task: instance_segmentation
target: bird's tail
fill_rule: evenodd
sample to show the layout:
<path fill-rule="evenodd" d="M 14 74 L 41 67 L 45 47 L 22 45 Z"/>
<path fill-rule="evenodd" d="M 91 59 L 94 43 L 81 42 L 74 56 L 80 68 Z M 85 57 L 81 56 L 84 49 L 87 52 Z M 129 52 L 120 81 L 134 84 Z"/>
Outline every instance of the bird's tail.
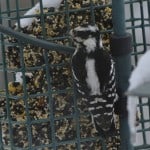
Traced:
<path fill-rule="evenodd" d="M 90 113 L 91 113 L 93 125 L 95 126 L 95 128 L 99 134 L 103 136 L 103 135 L 107 136 L 107 134 L 113 133 L 115 130 L 115 126 L 114 109 L 114 103 L 113 101 L 109 101 L 105 99 L 105 98 L 100 95 L 95 95 L 97 96 L 93 96 L 91 97 L 90 95 L 89 109 Z"/>
<path fill-rule="evenodd" d="M 116 136 L 117 134 L 117 129 L 116 128 L 114 118 L 111 122 L 109 121 L 104 121 L 104 123 L 100 125 L 101 124 L 97 124 L 96 120 L 95 122 L 95 127 L 99 135 L 105 138 L 108 137 Z"/>

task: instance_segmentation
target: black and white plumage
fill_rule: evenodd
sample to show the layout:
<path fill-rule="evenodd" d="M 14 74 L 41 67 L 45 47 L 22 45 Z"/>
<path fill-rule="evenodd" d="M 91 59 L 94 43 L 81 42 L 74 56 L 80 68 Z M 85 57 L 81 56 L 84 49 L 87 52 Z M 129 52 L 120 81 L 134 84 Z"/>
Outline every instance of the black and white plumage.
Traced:
<path fill-rule="evenodd" d="M 112 58 L 107 51 L 103 48 L 102 43 L 102 41 L 98 27 L 94 25 L 95 26 L 89 25 L 84 25 L 76 28 L 70 31 L 74 44 L 76 47 L 75 51 L 72 57 L 72 69 L 78 92 L 83 96 L 86 100 L 87 107 L 91 114 L 94 125 L 97 131 L 103 133 L 109 133 L 109 131 L 115 128 L 114 123 L 114 105 L 117 100 L 118 100 L 118 96 L 116 90 L 115 72 L 114 63 Z"/>

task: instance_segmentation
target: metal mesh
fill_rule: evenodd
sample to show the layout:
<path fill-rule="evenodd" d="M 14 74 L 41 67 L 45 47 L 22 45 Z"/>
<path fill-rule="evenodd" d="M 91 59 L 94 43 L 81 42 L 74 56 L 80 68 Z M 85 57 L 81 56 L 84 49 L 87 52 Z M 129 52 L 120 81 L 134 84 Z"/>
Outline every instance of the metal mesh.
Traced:
<path fill-rule="evenodd" d="M 74 49 L 68 34 L 70 29 L 86 22 L 95 23 L 98 25 L 102 32 L 104 46 L 109 49 L 109 37 L 112 32 L 112 19 L 111 4 L 109 1 L 99 0 L 87 0 L 83 1 L 77 0 L 64 0 L 61 5 L 58 12 L 51 8 L 42 8 L 33 15 L 26 16 L 26 18 L 34 17 L 36 18 L 33 24 L 29 27 L 21 28 L 19 20 L 24 17 L 23 14 L 32 7 L 33 7 L 35 3 L 40 1 L 29 0 L 24 2 L 20 0 L 1 0 L 1 10 L 0 17 L 2 25 L 11 27 L 14 30 L 10 30 L 6 28 L 1 27 L 1 61 L 0 74 L 3 81 L 1 85 L 0 98 L 0 111 L 1 115 L 0 126 L 0 149 L 16 150 L 21 149 L 37 150 L 66 149 L 72 150 L 77 149 L 89 149 L 116 150 L 120 149 L 120 140 L 119 135 L 105 139 L 104 139 L 97 134 L 92 124 L 90 115 L 81 99 L 75 92 L 71 71 L 70 61 L 71 55 Z M 133 60 L 133 64 L 137 63 L 139 54 L 141 54 L 148 49 L 150 42 L 148 40 L 146 32 L 149 32 L 149 16 L 144 13 L 149 14 L 150 3 L 148 0 L 138 1 L 129 0 L 125 2 L 125 6 L 128 13 L 126 22 L 127 26 L 127 31 L 132 33 L 133 37 L 133 45 L 134 49 Z M 150 146 L 150 144 L 146 139 L 146 135 L 149 130 L 149 128 L 144 125 L 149 122 L 149 116 L 145 120 L 143 108 L 146 106 L 149 112 L 149 100 L 140 100 L 139 107 L 141 111 L 141 128 L 139 132 L 143 141 L 136 149 L 143 149 Z M 18 80 L 15 76 L 17 72 L 22 73 L 22 84 L 18 84 Z M 135 10 L 138 6 L 140 16 L 136 16 L 136 12 Z M 29 35 L 29 36 L 16 32 L 12 31 L 18 31 Z M 19 27 L 15 26 L 16 21 Z M 139 41 L 138 37 L 142 37 Z M 119 130 L 119 122 L 117 127 Z M 139 35 L 137 37 L 137 31 Z"/>
<path fill-rule="evenodd" d="M 133 68 L 135 67 L 141 55 L 147 50 L 149 50 L 150 46 L 150 39 L 149 35 L 150 23 L 150 2 L 148 1 L 137 1 L 129 0 L 131 1 L 126 1 L 126 9 L 128 13 L 126 15 L 127 20 L 126 21 L 127 28 L 128 30 L 127 31 L 131 33 L 133 38 L 133 45 L 132 62 Z M 150 136 L 150 102 L 148 98 L 140 98 L 139 101 L 138 109 L 140 112 L 139 117 L 140 115 L 140 124 L 137 129 L 138 130 L 137 137 L 137 146 L 134 148 L 137 149 L 148 149 L 150 148 L 150 144 L 149 140 Z"/>

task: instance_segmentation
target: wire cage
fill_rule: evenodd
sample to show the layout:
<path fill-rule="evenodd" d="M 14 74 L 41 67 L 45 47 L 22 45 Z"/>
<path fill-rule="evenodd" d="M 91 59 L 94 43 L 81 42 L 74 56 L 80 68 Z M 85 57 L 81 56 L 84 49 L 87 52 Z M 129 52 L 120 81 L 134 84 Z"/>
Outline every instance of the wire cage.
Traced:
<path fill-rule="evenodd" d="M 109 50 L 110 48 L 110 37 L 113 33 L 122 38 L 123 31 L 116 32 L 126 25 L 126 31 L 132 34 L 133 41 L 132 44 L 133 48 L 132 61 L 133 66 L 137 64 L 139 56 L 145 52 L 150 47 L 150 41 L 147 33 L 150 33 L 150 25 L 149 21 L 150 15 L 150 2 L 147 0 L 130 0 L 120 1 L 121 6 L 125 6 L 126 20 L 119 20 L 120 16 L 124 18 L 124 9 L 116 15 L 120 5 L 114 0 L 85 0 L 63 0 L 58 8 L 44 6 L 41 0 L 1 0 L 0 17 L 1 24 L 0 29 L 1 48 L 0 55 L 0 76 L 1 80 L 0 91 L 0 150 L 49 150 L 53 149 L 64 150 L 74 150 L 78 149 L 97 150 L 117 150 L 119 149 L 124 150 L 131 149 L 126 142 L 121 142 L 124 132 L 118 116 L 118 131 L 115 136 L 109 137 L 105 139 L 99 136 L 92 124 L 90 115 L 81 97 L 77 96 L 71 72 L 70 59 L 74 49 L 69 34 L 70 29 L 87 22 L 93 23 L 97 24 L 100 29 L 103 39 L 104 46 Z M 149 133 L 150 111 L 150 103 L 149 99 L 141 98 L 138 106 L 141 113 L 140 127 L 138 133 L 142 141 L 134 149 L 146 149 L 150 148 L 150 144 L 148 140 Z M 34 7 L 37 2 L 39 3 L 39 8 L 34 10 L 34 13 L 23 15 Z M 121 59 L 124 60 L 124 55 L 122 56 L 114 56 L 116 62 Z M 23 26 L 22 21 L 24 19 L 23 24 L 27 22 L 31 25 Z M 115 19 L 112 22 L 112 15 Z M 32 23 L 30 24 L 30 19 L 32 19 Z"/>
<path fill-rule="evenodd" d="M 131 1 L 126 3 L 126 8 L 129 13 L 125 16 L 127 16 L 126 23 L 127 30 L 132 34 L 133 39 L 133 43 L 132 62 L 132 67 L 134 68 L 136 66 L 139 59 L 142 54 L 147 50 L 149 50 L 150 42 L 149 32 L 150 22 L 150 2 L 148 1 Z M 149 149 L 150 147 L 149 136 L 150 136 L 149 132 L 150 118 L 150 99 L 145 97 L 140 97 L 139 100 L 138 109 L 140 113 L 140 124 L 137 128 L 137 140 L 135 149 Z"/>
<path fill-rule="evenodd" d="M 135 66 L 136 66 L 139 59 L 142 54 L 149 49 L 150 44 L 149 31 L 150 23 L 149 25 L 150 17 L 150 2 L 148 1 L 142 1 L 126 0 L 124 1 L 125 13 L 125 21 L 126 29 L 127 33 L 131 33 L 132 37 L 132 53 L 127 54 L 127 52 L 125 57 L 123 59 L 123 55 L 119 56 L 116 60 L 116 68 L 118 72 L 118 76 L 123 76 L 118 81 L 124 92 L 127 87 L 129 85 L 125 83 L 125 78 L 129 78 L 130 71 L 129 69 L 133 70 Z M 140 124 L 137 128 L 137 132 L 136 136 L 137 136 L 136 142 L 136 146 L 134 147 L 127 147 L 125 148 L 124 142 L 122 142 L 123 147 L 120 148 L 122 149 L 148 149 L 150 148 L 149 141 L 149 123 L 150 119 L 149 114 L 150 107 L 149 102 L 149 98 L 146 98 L 146 96 L 144 97 L 140 97 L 139 100 L 138 109 L 140 113 Z M 118 29 L 119 26 L 115 25 L 115 22 L 122 21 L 118 13 L 117 2 L 116 3 L 114 2 L 113 6 L 112 4 L 113 11 L 115 11 L 114 16 L 113 16 L 115 20 L 113 20 L 114 26 L 113 28 L 116 28 L 113 30 L 118 32 L 116 33 L 121 36 L 125 34 L 121 32 L 122 28 Z M 123 138 L 127 131 L 126 128 L 122 128 L 121 126 L 125 126 L 123 125 L 126 124 L 126 119 L 125 122 L 122 118 L 122 122 L 120 127 L 121 129 L 121 134 L 122 134 L 121 138 Z M 126 57 L 128 57 L 128 54 L 130 55 L 131 54 L 131 59 Z M 116 12 L 114 9 L 117 9 Z M 122 64 L 127 63 L 124 65 Z"/>

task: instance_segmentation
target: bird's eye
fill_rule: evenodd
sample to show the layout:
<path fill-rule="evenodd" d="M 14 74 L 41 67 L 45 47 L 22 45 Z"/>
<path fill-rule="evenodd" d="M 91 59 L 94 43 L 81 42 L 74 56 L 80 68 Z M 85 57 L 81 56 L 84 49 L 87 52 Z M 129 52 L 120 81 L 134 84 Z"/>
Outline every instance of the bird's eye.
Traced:
<path fill-rule="evenodd" d="M 77 36 L 83 39 L 85 39 L 89 38 L 89 34 L 88 33 L 84 31 L 79 31 L 81 32 L 78 32 Z"/>
<path fill-rule="evenodd" d="M 73 36 L 75 36 L 76 37 L 78 32 L 75 30 L 73 30 Z"/>

